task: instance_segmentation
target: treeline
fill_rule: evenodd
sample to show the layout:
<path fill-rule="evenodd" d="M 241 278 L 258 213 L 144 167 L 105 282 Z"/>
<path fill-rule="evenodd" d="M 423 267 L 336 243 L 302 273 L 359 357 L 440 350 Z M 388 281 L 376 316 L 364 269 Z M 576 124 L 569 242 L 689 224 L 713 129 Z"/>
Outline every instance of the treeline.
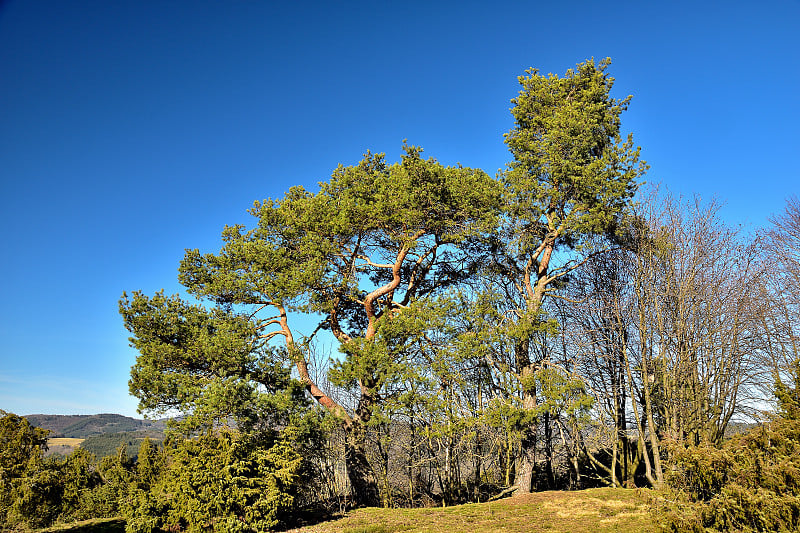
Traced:
<path fill-rule="evenodd" d="M 479 170 L 423 158 L 421 148 L 405 145 L 401 162 L 389 164 L 383 155 L 367 153 L 357 166 L 339 166 L 315 194 L 295 186 L 282 198 L 256 202 L 250 212 L 257 220 L 253 229 L 233 225 L 223 232 L 224 247 L 217 255 L 188 249 L 179 269 L 181 283 L 200 304 L 160 293 L 124 295 L 119 308 L 139 355 L 129 384 L 142 409 L 157 413 L 181 411 L 187 431 L 231 421 L 244 428 L 270 421 L 275 415 L 264 408 L 279 394 L 274 377 L 291 365 L 307 396 L 327 412 L 340 434 L 348 498 L 355 504 L 388 504 L 394 497 L 390 432 L 406 427 L 406 485 L 409 496 L 439 494 L 447 502 L 462 492 L 462 481 L 472 479 L 474 495 L 485 485 L 515 486 L 520 493 L 556 484 L 556 444 L 563 439 L 573 462 L 586 460 L 592 444 L 583 430 L 592 409 L 592 397 L 576 366 L 552 353 L 557 342 L 566 345 L 550 302 L 586 262 L 645 240 L 643 224 L 632 212 L 632 200 L 646 167 L 630 137 L 622 138 L 620 117 L 630 100 L 610 97 L 613 82 L 606 62 L 586 61 L 562 77 L 530 71 L 519 79 L 522 88 L 512 110 L 517 125 L 504 137 L 514 159 L 496 180 Z M 323 334 L 339 343 L 339 354 L 325 373 L 313 356 L 316 338 Z M 304 337 L 293 327 L 301 314 L 318 325 Z M 583 483 L 584 473 L 574 467 L 574 486 Z M 467 473 L 464 456 L 474 463 Z M 538 481 L 544 467 L 546 486 Z"/>
<path fill-rule="evenodd" d="M 673 532 L 714 532 L 739 531 L 750 532 L 797 531 L 800 527 L 800 410 L 800 368 L 796 363 L 792 369 L 793 381 L 787 384 L 778 379 L 776 389 L 779 410 L 776 417 L 719 445 L 703 442 L 695 446 L 674 447 L 667 479 L 668 486 L 655 509 L 655 518 Z"/>
<path fill-rule="evenodd" d="M 133 479 L 134 466 L 127 456 L 124 447 L 120 448 L 117 454 L 96 461 L 94 456 L 85 450 L 78 449 L 66 457 L 45 456 L 48 431 L 31 425 L 26 418 L 0 410 L 0 527 L 4 531 L 20 531 L 48 526 L 56 522 L 69 522 L 91 518 L 119 516 L 122 494 Z"/>
<path fill-rule="evenodd" d="M 745 420 L 761 431 L 775 407 L 775 387 L 796 377 L 798 299 L 797 250 L 800 243 L 800 204 L 790 200 L 786 213 L 758 235 L 744 234 L 720 221 L 716 206 L 653 196 L 634 205 L 636 226 L 624 243 L 585 258 L 541 309 L 547 316 L 525 340 L 533 369 L 527 384 L 518 362 L 520 347 L 507 337 L 509 324 L 519 315 L 505 305 L 508 288 L 481 279 L 480 289 L 448 293 L 393 318 L 393 326 L 408 334 L 392 361 L 399 380 L 385 386 L 380 411 L 374 413 L 367 434 L 369 458 L 385 504 L 418 504 L 482 501 L 509 489 L 518 490 L 523 477 L 521 453 L 530 453 L 532 490 L 585 488 L 598 485 L 663 488 L 682 451 L 697 446 L 721 447 L 733 433 L 742 433 Z M 525 404 L 525 385 L 531 392 L 530 404 Z M 337 398 L 347 402 L 346 390 Z"/>
<path fill-rule="evenodd" d="M 141 444 L 145 439 L 149 439 L 153 444 L 158 445 L 163 441 L 163 435 L 159 432 L 130 432 L 124 432 L 120 433 L 108 433 L 89 436 L 80 444 L 80 448 L 88 452 L 98 458 L 102 458 L 116 454 L 121 445 L 125 446 L 131 459 L 135 461 L 137 457 L 136 452 Z"/>

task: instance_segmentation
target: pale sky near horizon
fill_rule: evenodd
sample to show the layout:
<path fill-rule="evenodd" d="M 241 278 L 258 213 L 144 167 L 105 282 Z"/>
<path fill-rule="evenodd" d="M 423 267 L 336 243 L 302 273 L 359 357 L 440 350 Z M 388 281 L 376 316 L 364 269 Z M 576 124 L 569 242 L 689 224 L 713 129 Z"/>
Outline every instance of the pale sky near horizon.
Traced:
<path fill-rule="evenodd" d="M 136 400 L 127 394 L 128 373 L 135 358 L 116 307 L 122 291 L 178 291 L 177 267 L 186 247 L 216 252 L 224 224 L 250 223 L 246 210 L 254 200 L 281 196 L 294 184 L 313 189 L 340 163 L 353 164 L 369 149 L 397 161 L 403 138 L 444 163 L 481 167 L 492 175 L 510 160 L 502 136 L 511 126 L 510 101 L 518 92 L 517 76 L 530 67 L 559 74 L 588 58 L 611 57 L 616 97 L 635 96 L 622 120 L 652 167 L 645 180 L 684 195 L 721 200 L 725 220 L 754 230 L 784 208 L 786 197 L 800 193 L 798 164 L 800 105 L 800 0 L 754 2 L 476 2 L 277 2 L 0 0 L 0 250 L 0 409 L 17 413 L 90 414 L 108 411 L 136 417 Z"/>

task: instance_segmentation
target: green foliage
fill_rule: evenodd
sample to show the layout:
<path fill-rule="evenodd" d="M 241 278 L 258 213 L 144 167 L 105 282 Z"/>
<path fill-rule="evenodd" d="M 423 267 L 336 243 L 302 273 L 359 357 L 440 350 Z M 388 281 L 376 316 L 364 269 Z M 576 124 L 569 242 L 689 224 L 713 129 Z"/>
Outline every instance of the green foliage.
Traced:
<path fill-rule="evenodd" d="M 138 460 L 136 464 L 136 484 L 138 488 L 147 491 L 153 486 L 160 475 L 166 459 L 164 453 L 149 439 L 145 439 L 141 444 L 138 451 Z"/>
<path fill-rule="evenodd" d="M 68 456 L 64 460 L 59 466 L 61 477 L 61 495 L 59 519 L 63 521 L 71 521 L 97 517 L 92 496 L 92 491 L 102 483 L 102 479 L 96 469 L 94 462 L 94 456 L 86 450 L 78 449 Z"/>
<path fill-rule="evenodd" d="M 522 88 L 512 110 L 516 125 L 506 136 L 505 141 L 515 158 L 504 177 L 512 217 L 519 221 L 515 237 L 522 253 L 537 247 L 547 234 L 555 232 L 566 244 L 572 245 L 589 235 L 606 235 L 614 232 L 620 218 L 637 187 L 636 179 L 644 173 L 646 165 L 639 161 L 639 149 L 634 147 L 631 135 L 623 142 L 620 133 L 620 117 L 632 97 L 619 100 L 609 96 L 615 80 L 605 72 L 611 61 L 607 58 L 596 65 L 593 59 L 579 64 L 576 70 L 569 70 L 563 78 L 553 74 L 543 76 L 534 68 L 518 79 Z"/>
<path fill-rule="evenodd" d="M 273 353 L 257 340 L 257 333 L 248 319 L 220 308 L 208 310 L 199 305 L 192 305 L 175 296 L 167 297 L 160 292 L 151 298 L 137 292 L 130 298 L 124 295 L 120 308 L 127 329 L 135 335 L 130 340 L 140 353 L 131 372 L 130 389 L 140 400 L 140 409 L 158 413 L 177 409 L 184 413 L 183 428 L 190 430 L 233 420 L 241 424 L 254 424 L 260 414 L 256 408 L 270 406 L 273 392 L 286 389 L 289 374 L 267 360 Z"/>
<path fill-rule="evenodd" d="M 56 504 L 60 495 L 58 479 L 59 474 L 53 460 L 43 458 L 46 449 L 47 431 L 33 426 L 23 417 L 0 410 L 0 524 L 5 530 L 17 527 L 36 527 L 47 524 L 54 519 L 57 512 Z"/>
<path fill-rule="evenodd" d="M 255 325 L 246 317 L 221 307 L 210 309 L 187 303 L 177 296 L 167 297 L 160 292 L 151 298 L 137 292 L 132 298 L 124 297 L 119 305 L 127 327 L 134 335 L 130 340 L 140 353 L 131 372 L 130 389 L 140 400 L 140 409 L 154 412 L 181 411 L 184 416 L 179 420 L 169 421 L 171 425 L 188 434 L 218 425 L 234 425 L 245 430 L 259 428 L 264 431 L 286 424 L 290 418 L 301 414 L 308 404 L 301 384 L 290 377 L 285 354 L 259 340 Z"/>
<path fill-rule="evenodd" d="M 136 477 L 135 462 L 128 454 L 126 444 L 121 444 L 113 454 L 102 458 L 96 465 L 96 470 L 102 482 L 91 491 L 90 498 L 86 503 L 87 511 L 83 514 L 88 517 L 115 517 L 120 516 L 128 496 Z"/>
<path fill-rule="evenodd" d="M 84 450 L 77 450 L 62 460 L 55 457 L 43 458 L 41 451 L 29 450 L 29 459 L 20 464 L 15 478 L 5 478 L 2 486 L 3 514 L 0 523 L 7 527 L 18 527 L 27 528 L 47 526 L 57 521 L 64 522 L 100 516 L 105 516 L 101 509 L 105 504 L 102 497 L 98 499 L 94 491 L 101 485 L 102 479 L 96 469 L 93 456 Z M 25 429 L 23 423 L 18 425 L 19 433 L 32 433 Z M 31 428 L 35 433 L 39 428 Z"/>
<path fill-rule="evenodd" d="M 706 532 L 713 531 L 797 531 L 800 527 L 800 419 L 793 416 L 797 411 L 795 389 L 787 388 L 778 380 L 776 390 L 782 413 L 788 415 L 732 438 L 719 447 L 706 444 L 674 450 L 672 464 L 667 476 L 668 491 L 660 512 L 670 530 Z"/>
<path fill-rule="evenodd" d="M 578 376 L 567 372 L 561 367 L 551 364 L 542 367 L 533 374 L 534 380 L 533 386 L 541 397 L 541 401 L 538 405 L 536 411 L 541 414 L 546 411 L 557 417 L 563 416 L 571 421 L 583 423 L 588 421 L 589 412 L 593 404 L 593 399 L 586 391 L 584 381 Z"/>
<path fill-rule="evenodd" d="M 401 163 L 388 164 L 383 154 L 367 153 L 358 165 L 337 167 L 328 182 L 321 182 L 319 193 L 313 194 L 300 187 L 292 187 L 283 198 L 256 202 L 250 213 L 258 219 L 257 227 L 247 232 L 243 226 L 227 227 L 223 233 L 224 247 L 220 253 L 202 255 L 196 250 L 188 251 L 181 265 L 180 279 L 193 295 L 231 304 L 276 303 L 291 311 L 335 313 L 338 320 L 347 321 L 355 337 L 364 327 L 363 306 L 356 305 L 369 283 L 384 284 L 393 277 L 391 270 L 376 266 L 394 258 L 403 247 L 415 249 L 414 257 L 422 260 L 416 271 L 421 274 L 448 259 L 455 260 L 454 251 L 442 249 L 438 256 L 424 255 L 430 248 L 460 242 L 489 228 L 494 222 L 499 201 L 499 186 L 482 171 L 460 167 L 445 167 L 433 159 L 422 159 L 420 148 L 405 146 Z M 421 294 L 430 285 L 424 276 L 418 276 L 415 294 Z M 459 274 L 451 265 L 442 281 Z M 404 269 L 401 274 L 405 279 L 411 272 Z"/>
<path fill-rule="evenodd" d="M 800 359 L 796 359 L 792 364 L 791 371 L 794 383 L 791 385 L 784 384 L 779 375 L 776 378 L 776 386 L 775 395 L 778 401 L 779 415 L 783 418 L 791 420 L 800 420 Z"/>
<path fill-rule="evenodd" d="M 141 449 L 138 476 L 138 487 L 133 491 L 127 519 L 127 532 L 152 531 L 157 529 L 175 531 L 266 531 L 277 524 L 282 514 L 292 508 L 303 459 L 292 440 L 298 434 L 290 427 L 277 442 L 267 443 L 227 430 L 206 433 L 194 438 L 177 440 L 167 446 L 162 455 L 151 447 Z"/>
<path fill-rule="evenodd" d="M 668 495 L 661 511 L 663 519 L 671 531 L 757 531 L 761 532 L 782 531 L 796 531 L 800 524 L 800 422 L 793 420 L 779 420 L 765 425 L 726 442 L 721 448 L 705 445 L 679 450 L 674 454 L 672 468 L 667 474 Z"/>
<path fill-rule="evenodd" d="M 48 432 L 43 429 L 32 426 L 26 418 L 0 410 L 0 474 L 3 481 L 20 477 L 24 471 L 25 467 L 30 460 L 41 458 L 46 448 Z"/>
<path fill-rule="evenodd" d="M 11 508 L 11 519 L 9 523 L 23 524 L 28 527 L 41 527 L 51 524 L 58 518 L 61 508 L 60 503 L 63 490 L 63 479 L 59 470 L 59 465 L 56 458 L 37 460 L 29 462 L 14 503 Z"/>
<path fill-rule="evenodd" d="M 89 436 L 80 444 L 80 448 L 89 452 L 99 459 L 117 454 L 120 446 L 124 445 L 128 449 L 135 450 L 130 458 L 135 461 L 137 458 L 135 451 L 144 440 L 150 438 L 147 435 L 140 432 L 123 432 L 119 433 L 107 433 Z"/>
<path fill-rule="evenodd" d="M 32 427 L 25 418 L 4 412 L 0 424 L 0 526 L 5 530 L 39 528 L 55 524 L 87 519 L 119 516 L 121 508 L 133 480 L 133 464 L 127 456 L 124 445 L 114 454 L 97 463 L 94 456 L 86 450 L 80 449 L 63 458 L 44 456 L 47 431 Z"/>
<path fill-rule="evenodd" d="M 288 365 L 294 363 L 304 387 L 340 420 L 348 432 L 348 472 L 355 496 L 369 501 L 375 493 L 364 452 L 364 427 L 377 410 L 386 388 L 402 379 L 403 367 L 395 363 L 406 337 L 391 326 L 392 320 L 431 294 L 465 280 L 476 268 L 477 258 L 470 251 L 476 239 L 497 224 L 501 187 L 483 171 L 457 166 L 445 166 L 432 159 L 422 159 L 420 148 L 404 145 L 400 163 L 388 164 L 383 154 L 367 153 L 357 165 L 336 167 L 328 181 L 320 183 L 316 194 L 294 186 L 281 198 L 256 202 L 250 212 L 258 221 L 252 230 L 240 225 L 224 228 L 224 246 L 218 254 L 201 254 L 199 250 L 188 250 L 179 268 L 181 282 L 192 296 L 213 303 L 213 309 L 162 294 L 124 296 L 119 307 L 139 354 L 131 375 L 131 392 L 140 399 L 140 409 L 155 412 L 179 410 L 186 416 L 182 425 L 187 434 L 233 421 L 240 430 L 270 421 L 273 427 L 287 423 L 274 415 L 292 412 L 292 405 L 301 406 L 302 388 L 288 384 Z M 304 339 L 295 340 L 288 319 L 297 312 L 319 320 L 317 330 L 328 330 L 340 341 L 343 357 L 328 377 L 337 385 L 357 387 L 361 394 L 355 412 L 349 413 L 317 387 L 309 373 Z M 277 349 L 269 340 L 283 340 L 284 349 Z"/>

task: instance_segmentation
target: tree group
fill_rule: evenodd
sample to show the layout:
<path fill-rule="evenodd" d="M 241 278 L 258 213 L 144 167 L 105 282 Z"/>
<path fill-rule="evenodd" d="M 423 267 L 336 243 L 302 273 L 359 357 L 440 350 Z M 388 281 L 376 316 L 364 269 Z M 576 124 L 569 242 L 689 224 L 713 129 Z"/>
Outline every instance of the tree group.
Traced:
<path fill-rule="evenodd" d="M 174 444 L 156 481 L 142 482 L 128 526 L 136 530 L 162 527 L 193 528 L 201 513 L 245 530 L 272 527 L 282 511 L 302 504 L 411 505 L 477 500 L 508 492 L 601 485 L 661 487 L 668 482 L 666 465 L 690 445 L 721 445 L 730 426 L 763 407 L 775 376 L 784 376 L 796 359 L 796 293 L 784 288 L 799 272 L 790 247 L 796 235 L 796 201 L 768 234 L 755 238 L 725 225 L 714 205 L 637 192 L 647 167 L 631 137 L 622 135 L 621 118 L 631 98 L 614 99 L 608 61 L 589 60 L 560 76 L 530 70 L 518 79 L 522 90 L 513 101 L 514 126 L 504 138 L 513 159 L 495 179 L 478 169 L 444 165 L 406 144 L 399 162 L 389 163 L 383 154 L 368 153 L 355 166 L 340 166 L 313 192 L 294 186 L 282 197 L 254 203 L 252 227 L 225 227 L 217 254 L 188 249 L 178 271 L 186 295 L 123 295 L 119 308 L 138 354 L 129 385 L 143 412 L 173 416 Z M 782 258 L 778 265 L 765 259 L 765 249 Z M 779 395 L 795 395 L 796 389 L 778 386 Z M 327 342 L 338 347 L 336 354 L 323 353 Z"/>
<path fill-rule="evenodd" d="M 160 295 L 151 298 L 137 292 L 120 307 L 140 355 L 132 372 L 131 389 L 147 410 L 181 409 L 191 420 L 233 417 L 238 425 L 251 422 L 261 389 L 267 386 L 259 366 L 274 364 L 276 351 L 293 364 L 296 375 L 310 395 L 336 419 L 344 433 L 344 459 L 354 501 L 373 505 L 380 500 L 375 470 L 366 455 L 367 429 L 399 386 L 421 370 L 411 356 L 412 348 L 429 335 L 424 316 L 411 319 L 420 309 L 459 292 L 467 305 L 493 297 L 491 312 L 505 317 L 492 327 L 499 351 L 511 350 L 514 356 L 501 362 L 486 350 L 483 360 L 515 383 L 503 392 L 518 399 L 520 441 L 516 455 L 519 491 L 532 491 L 537 408 L 537 373 L 545 368 L 531 356 L 533 337 L 550 329 L 550 321 L 543 307 L 547 295 L 592 253 L 600 253 L 595 244 L 613 243 L 645 167 L 631 139 L 621 139 L 620 118 L 630 99 L 617 100 L 610 95 L 613 84 L 605 62 L 586 61 L 562 77 L 530 71 L 519 80 L 522 88 L 513 108 L 516 125 L 505 139 L 515 159 L 497 181 L 478 169 L 444 166 L 433 159 L 423 159 L 419 147 L 405 146 L 401 162 L 388 165 L 383 155 L 367 154 L 358 165 L 337 168 L 316 194 L 295 186 L 282 198 L 257 202 L 250 212 L 257 220 L 254 228 L 228 227 L 223 233 L 224 246 L 217 255 L 188 250 L 180 268 L 180 279 L 188 293 L 212 304 L 210 309 Z M 336 401 L 309 373 L 309 341 L 320 330 L 336 338 L 341 351 L 327 377 L 329 384 L 354 393 L 351 402 Z M 316 321 L 314 332 L 299 340 L 292 328 L 297 313 Z"/>

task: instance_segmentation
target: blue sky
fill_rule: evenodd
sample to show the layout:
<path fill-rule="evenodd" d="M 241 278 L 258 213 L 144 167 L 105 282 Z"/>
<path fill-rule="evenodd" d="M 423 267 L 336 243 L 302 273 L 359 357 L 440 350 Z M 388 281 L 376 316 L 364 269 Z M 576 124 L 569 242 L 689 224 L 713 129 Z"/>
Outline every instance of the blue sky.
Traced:
<path fill-rule="evenodd" d="M 723 200 L 725 219 L 754 229 L 783 209 L 786 197 L 798 193 L 798 127 L 800 116 L 800 0 L 703 2 L 375 2 L 39 1 L 9 0 L 0 3 L 0 238 L 0 408 L 20 414 L 116 412 L 135 416 L 136 401 L 127 394 L 128 372 L 135 358 L 116 308 L 122 291 L 177 291 L 177 266 L 185 248 L 217 251 L 223 225 L 250 222 L 245 210 L 257 199 L 280 196 L 293 184 L 313 189 L 338 163 L 353 164 L 369 149 L 397 160 L 403 138 L 445 163 L 481 167 L 492 175 L 510 159 L 501 137 L 512 125 L 509 100 L 519 91 L 516 79 L 529 66 L 560 74 L 584 59 L 611 56 L 616 96 L 635 95 L 623 121 L 652 167 L 646 180 L 663 184 L 675 193 Z"/>

